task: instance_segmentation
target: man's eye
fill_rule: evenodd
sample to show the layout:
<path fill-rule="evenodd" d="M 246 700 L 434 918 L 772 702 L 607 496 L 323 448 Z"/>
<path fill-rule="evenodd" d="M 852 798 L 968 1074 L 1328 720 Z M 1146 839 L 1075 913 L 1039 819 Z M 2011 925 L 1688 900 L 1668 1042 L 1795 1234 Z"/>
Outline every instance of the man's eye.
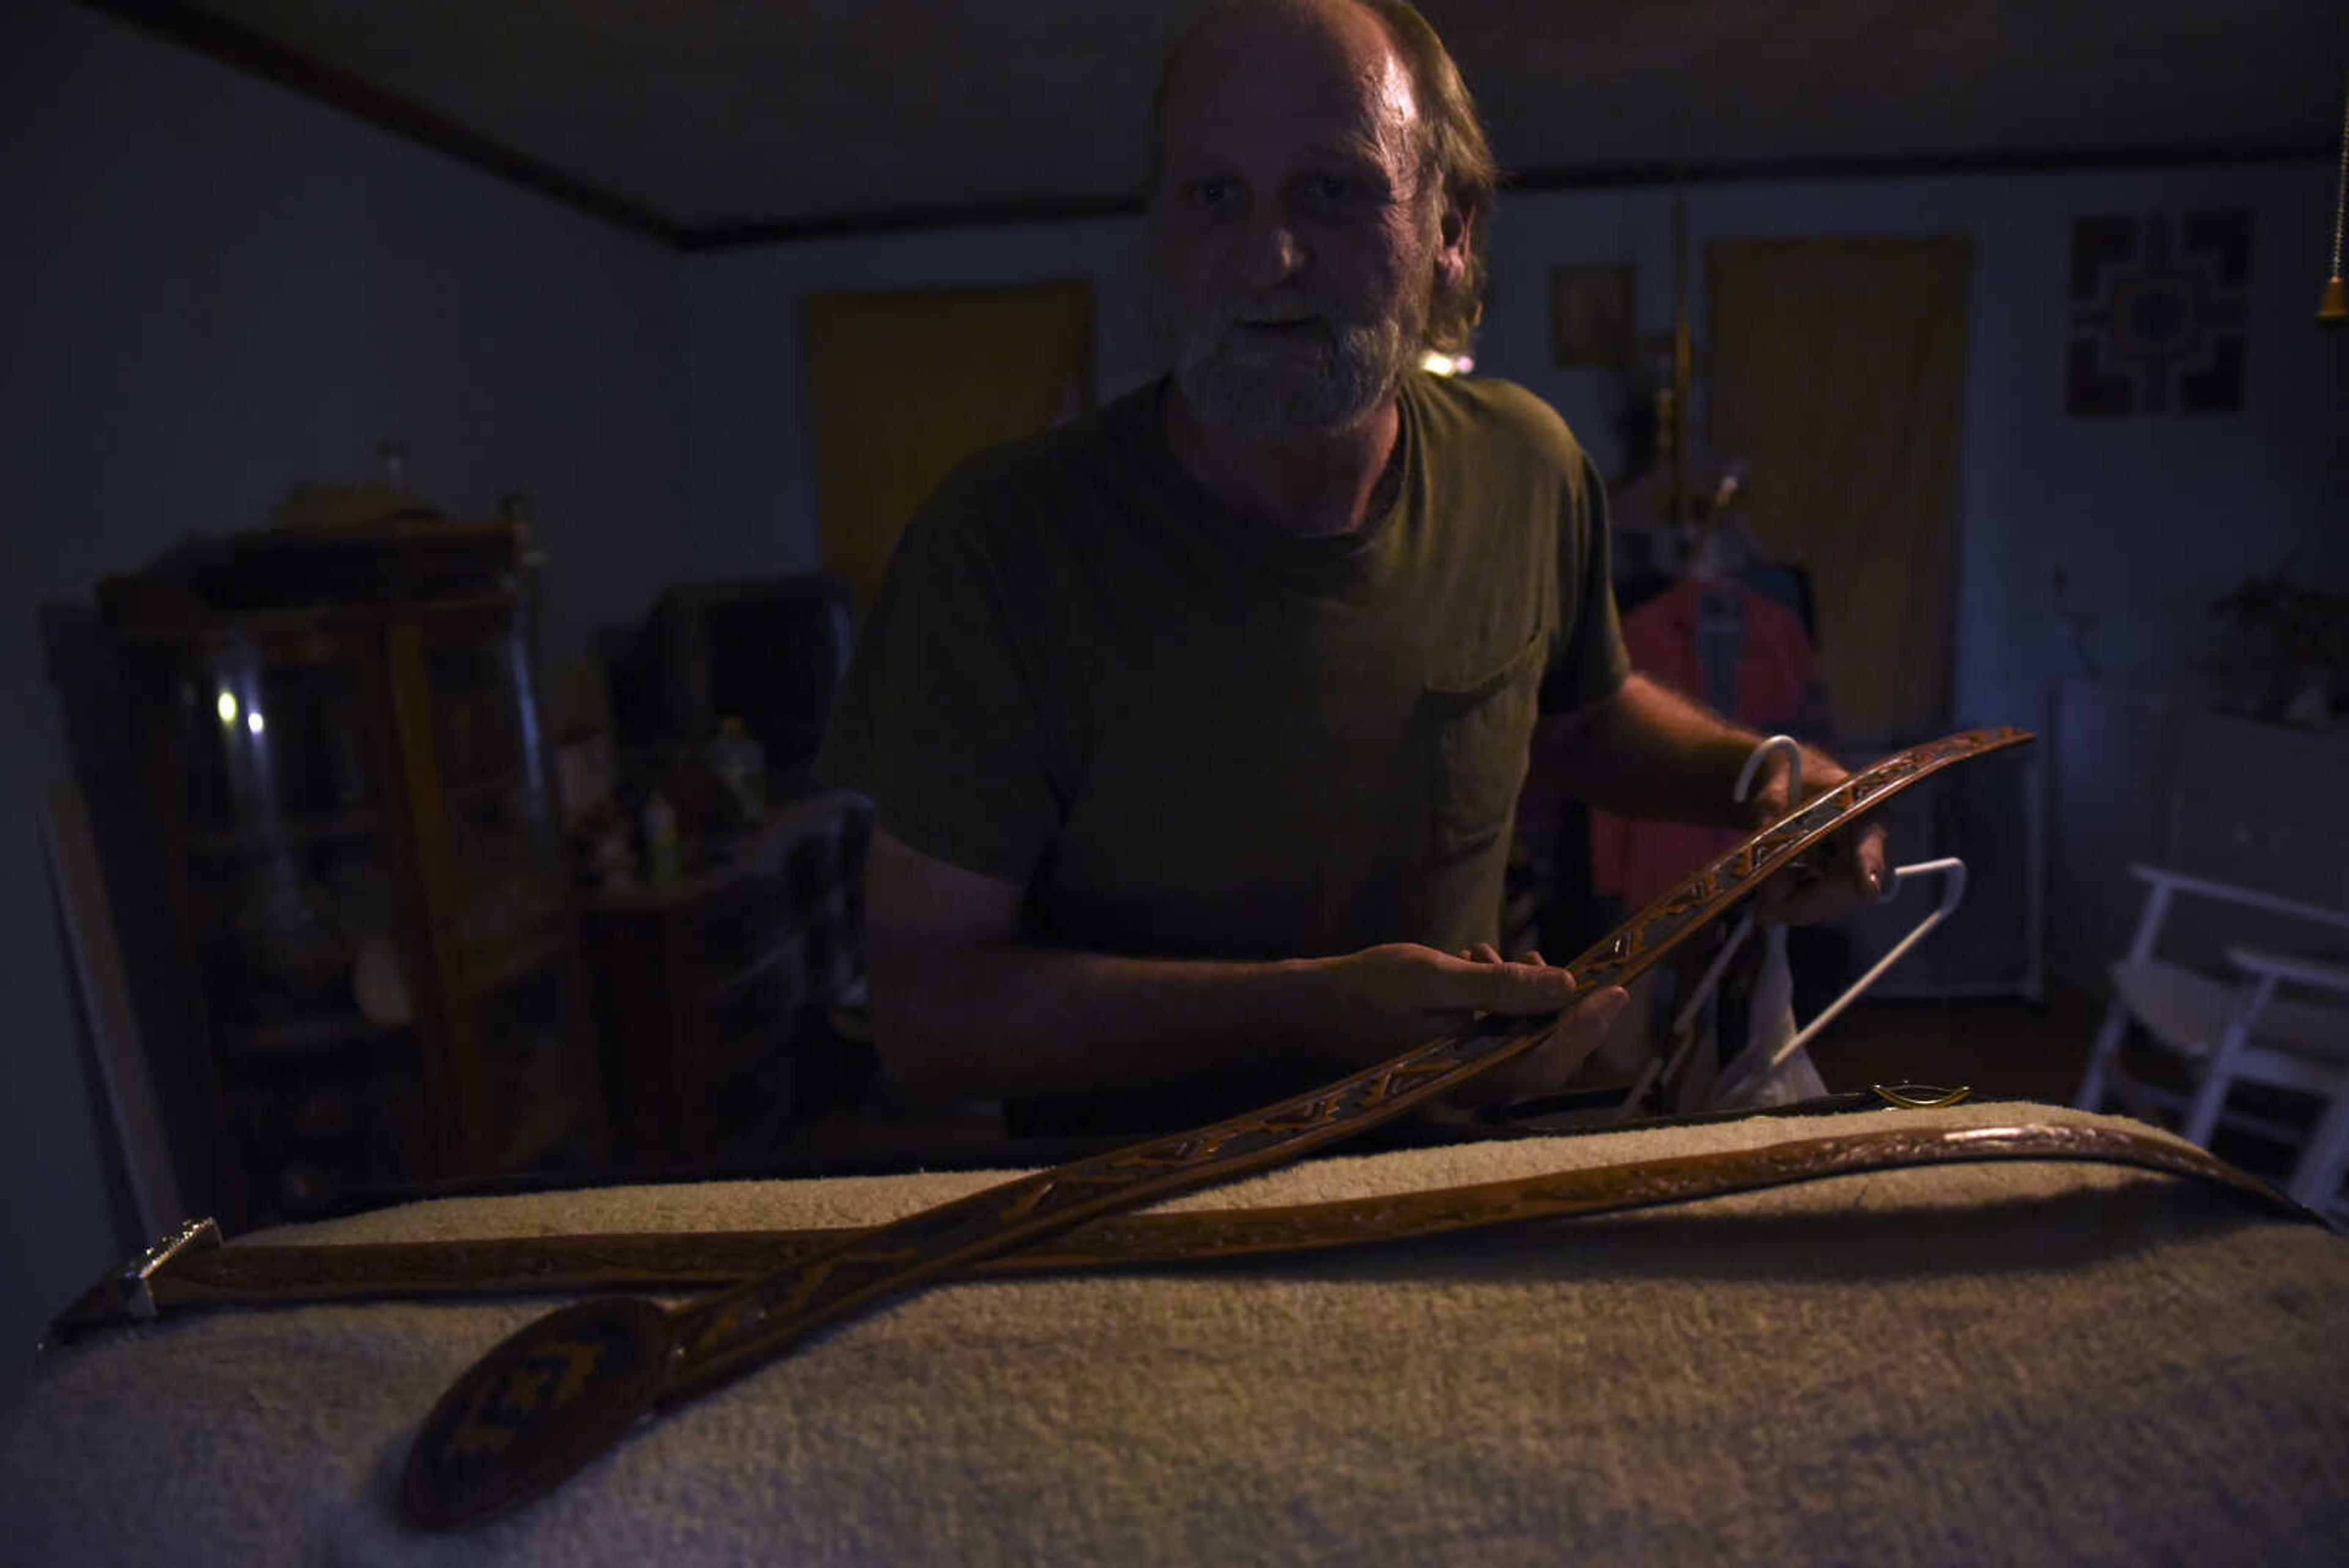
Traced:
<path fill-rule="evenodd" d="M 1193 203 L 1208 210 L 1220 210 L 1231 204 L 1236 194 L 1231 182 L 1216 180 L 1204 180 L 1192 182 L 1190 188 Z"/>
<path fill-rule="evenodd" d="M 1350 212 L 1365 211 L 1378 204 L 1381 198 L 1381 187 L 1357 175 L 1331 173 L 1307 177 L 1296 187 L 1297 200 L 1318 209 Z"/>

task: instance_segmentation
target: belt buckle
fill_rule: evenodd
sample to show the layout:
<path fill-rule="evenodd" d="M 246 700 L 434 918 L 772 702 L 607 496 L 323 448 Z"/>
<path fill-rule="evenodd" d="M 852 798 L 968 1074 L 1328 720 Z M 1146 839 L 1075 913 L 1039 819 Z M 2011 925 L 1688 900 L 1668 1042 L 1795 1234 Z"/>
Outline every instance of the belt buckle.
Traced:
<path fill-rule="evenodd" d="M 152 1243 L 146 1251 L 122 1266 L 117 1277 L 122 1293 L 121 1309 L 137 1321 L 152 1321 L 160 1315 L 150 1284 L 154 1274 L 182 1253 L 191 1250 L 218 1248 L 223 1244 L 217 1220 L 208 1217 L 187 1220 Z"/>
<path fill-rule="evenodd" d="M 53 1320 L 36 1347 L 36 1361 L 46 1359 L 52 1351 L 94 1328 L 128 1322 L 152 1322 L 160 1315 L 152 1283 L 160 1270 L 186 1252 L 220 1248 L 224 1243 L 216 1220 L 203 1218 L 184 1221 L 136 1257 L 104 1274 Z"/>

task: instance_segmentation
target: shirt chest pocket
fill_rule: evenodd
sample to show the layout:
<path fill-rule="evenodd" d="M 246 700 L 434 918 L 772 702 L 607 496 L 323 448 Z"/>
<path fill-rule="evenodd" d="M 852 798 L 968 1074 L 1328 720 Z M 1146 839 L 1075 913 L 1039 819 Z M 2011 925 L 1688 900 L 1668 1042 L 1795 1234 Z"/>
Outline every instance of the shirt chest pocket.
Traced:
<path fill-rule="evenodd" d="M 1522 784 L 1535 721 L 1547 634 L 1539 628 L 1520 646 L 1465 680 L 1430 680 L 1422 694 L 1423 721 L 1431 737 L 1434 825 L 1438 844 L 1446 857 L 1466 854 L 1487 845 L 1503 831 Z"/>

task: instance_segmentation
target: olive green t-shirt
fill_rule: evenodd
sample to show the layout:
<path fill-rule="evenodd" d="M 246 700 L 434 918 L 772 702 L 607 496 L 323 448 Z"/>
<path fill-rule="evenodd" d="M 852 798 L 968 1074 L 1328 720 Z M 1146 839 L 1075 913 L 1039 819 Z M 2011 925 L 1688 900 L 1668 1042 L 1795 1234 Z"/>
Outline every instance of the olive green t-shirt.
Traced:
<path fill-rule="evenodd" d="M 1036 439 L 978 454 L 951 474 L 906 529 L 858 640 L 818 766 L 826 782 L 870 796 L 882 828 L 925 855 L 1028 888 L 1029 935 L 1040 943 L 1139 956 L 1257 959 L 1322 956 L 1401 940 L 1454 951 L 1495 937 L 1509 831 L 1537 707 L 1568 710 L 1611 695 L 1629 669 L 1611 596 L 1600 493 L 1588 459 L 1555 411 L 1520 388 L 1412 373 L 1401 389 L 1401 484 L 1389 512 L 1348 535 L 1295 538 L 1235 513 L 1180 470 L 1162 432 L 1159 382 Z"/>

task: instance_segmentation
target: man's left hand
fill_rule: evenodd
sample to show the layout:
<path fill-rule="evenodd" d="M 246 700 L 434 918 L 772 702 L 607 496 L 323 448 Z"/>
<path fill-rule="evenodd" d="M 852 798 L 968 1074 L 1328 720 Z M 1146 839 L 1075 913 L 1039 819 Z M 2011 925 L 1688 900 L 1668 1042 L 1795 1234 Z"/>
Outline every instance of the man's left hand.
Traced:
<path fill-rule="evenodd" d="M 1883 824 L 1865 818 L 1847 826 L 1772 877 L 1758 894 L 1756 914 L 1764 922 L 1792 925 L 1811 924 L 1838 918 L 1879 898 L 1891 882 Z M 1841 784 L 1849 774 L 1839 768 L 1819 768 L 1822 758 L 1806 749 L 1804 800 L 1807 802 Z M 1782 773 L 1774 792 L 1783 803 L 1785 784 Z M 1771 819 L 1775 820 L 1785 808 L 1772 809 Z"/>

